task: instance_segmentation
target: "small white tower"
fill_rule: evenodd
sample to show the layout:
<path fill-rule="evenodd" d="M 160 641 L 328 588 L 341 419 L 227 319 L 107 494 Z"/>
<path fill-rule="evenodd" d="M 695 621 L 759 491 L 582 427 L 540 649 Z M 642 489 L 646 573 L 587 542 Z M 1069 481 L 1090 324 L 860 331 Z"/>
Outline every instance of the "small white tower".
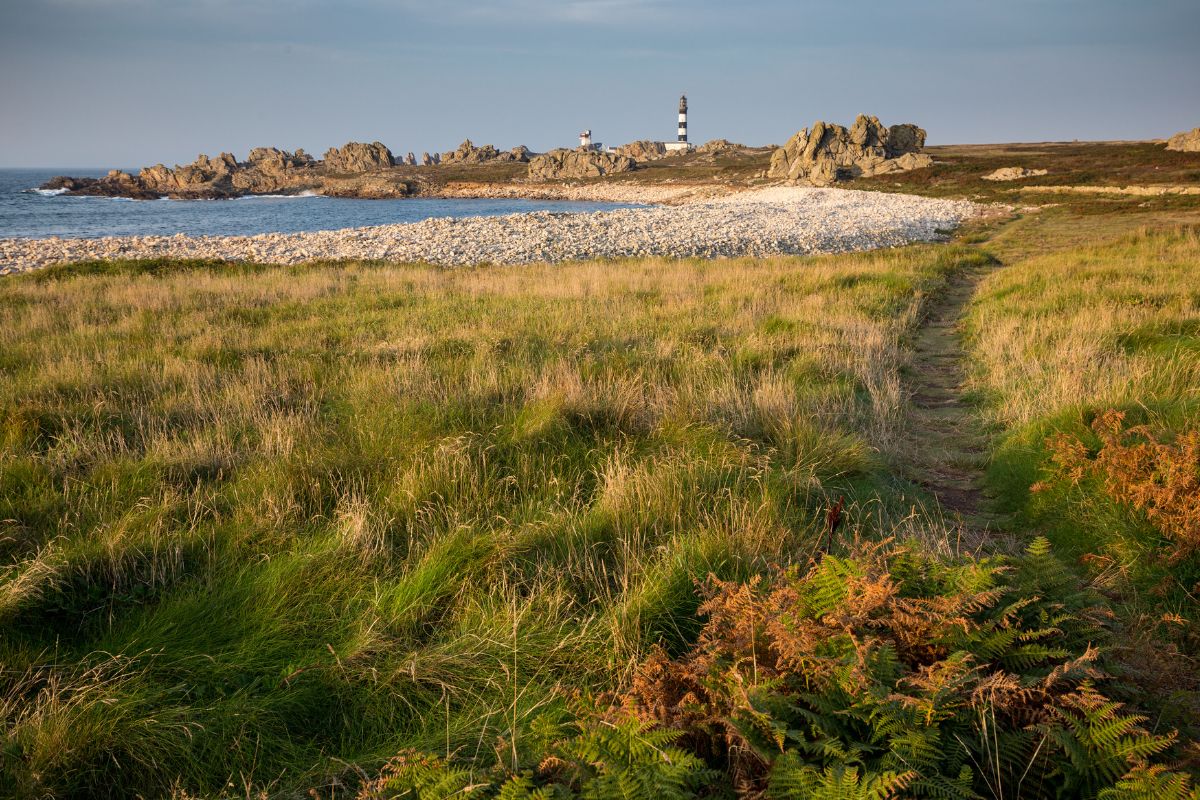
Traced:
<path fill-rule="evenodd" d="M 592 133 L 590 129 L 582 131 L 579 135 L 580 143 L 580 148 L 584 150 L 591 150 L 593 145 L 591 137 Z"/>
<path fill-rule="evenodd" d="M 678 121 L 678 142 L 682 143 L 686 145 L 688 141 L 687 130 L 687 100 L 686 95 L 682 95 L 680 99 Z"/>

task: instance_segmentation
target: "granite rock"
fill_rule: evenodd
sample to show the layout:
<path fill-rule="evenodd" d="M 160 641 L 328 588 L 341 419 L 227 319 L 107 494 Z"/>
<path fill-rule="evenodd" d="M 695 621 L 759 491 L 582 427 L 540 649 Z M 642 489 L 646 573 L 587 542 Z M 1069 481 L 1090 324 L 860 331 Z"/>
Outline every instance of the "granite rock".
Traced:
<path fill-rule="evenodd" d="M 591 151 L 563 150 L 555 150 L 537 157 L 530 161 L 528 174 L 531 179 L 544 180 L 597 177 L 630 171 L 637 168 L 637 162 L 627 156 Z"/>
<path fill-rule="evenodd" d="M 925 141 L 925 131 L 915 125 L 905 124 L 885 128 L 875 116 L 859 115 L 849 129 L 840 125 L 818 121 L 811 128 L 800 131 L 773 154 L 767 177 L 822 187 L 843 180 L 921 168 L 932 164 L 932 158 L 919 152 Z"/>

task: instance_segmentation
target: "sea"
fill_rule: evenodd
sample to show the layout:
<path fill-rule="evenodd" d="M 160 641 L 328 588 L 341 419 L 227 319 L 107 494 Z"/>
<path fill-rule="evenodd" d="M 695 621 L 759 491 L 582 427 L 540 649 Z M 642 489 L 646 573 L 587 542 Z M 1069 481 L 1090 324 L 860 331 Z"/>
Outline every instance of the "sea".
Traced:
<path fill-rule="evenodd" d="M 631 207 L 627 204 L 593 202 L 514 199 L 462 199 L 414 198 L 368 200 L 324 197 L 319 195 L 257 196 L 225 200 L 135 200 L 101 197 L 70 197 L 57 192 L 36 189 L 54 176 L 66 174 L 76 177 L 102 177 L 108 169 L 57 169 L 0 169 L 0 238 L 91 238 L 136 235 L 250 235 L 275 232 L 288 233 L 414 222 L 430 218 L 495 216 L 536 211 L 589 212 Z"/>

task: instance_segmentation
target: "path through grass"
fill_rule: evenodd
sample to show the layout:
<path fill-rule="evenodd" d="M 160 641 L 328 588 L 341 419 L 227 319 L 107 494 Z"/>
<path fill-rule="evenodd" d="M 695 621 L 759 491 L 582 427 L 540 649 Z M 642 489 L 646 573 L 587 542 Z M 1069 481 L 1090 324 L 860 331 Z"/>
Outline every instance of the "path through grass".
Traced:
<path fill-rule="evenodd" d="M 904 451 L 910 459 L 905 471 L 913 480 L 927 489 L 944 510 L 956 515 L 978 540 L 992 521 L 983 492 L 983 481 L 989 454 L 989 441 L 976 408 L 965 396 L 966 355 L 962 342 L 963 317 L 979 283 L 998 263 L 989 256 L 983 254 L 970 266 L 956 273 L 926 307 L 924 321 L 916 332 L 908 378 L 912 401 Z"/>

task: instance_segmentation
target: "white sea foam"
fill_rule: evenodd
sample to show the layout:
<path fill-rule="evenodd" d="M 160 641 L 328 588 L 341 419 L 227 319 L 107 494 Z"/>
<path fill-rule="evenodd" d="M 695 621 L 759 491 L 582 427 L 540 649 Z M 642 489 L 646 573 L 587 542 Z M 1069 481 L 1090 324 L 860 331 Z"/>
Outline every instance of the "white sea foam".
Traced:
<path fill-rule="evenodd" d="M 65 193 L 70 190 L 63 188 L 52 189 L 32 188 L 25 190 L 26 193 L 32 193 L 47 197 L 57 196 Z"/>
<path fill-rule="evenodd" d="M 317 197 L 323 197 L 325 196 L 311 190 L 306 190 L 297 194 L 267 194 L 245 195 L 239 198 L 244 200 L 257 199 L 293 199 Z"/>

